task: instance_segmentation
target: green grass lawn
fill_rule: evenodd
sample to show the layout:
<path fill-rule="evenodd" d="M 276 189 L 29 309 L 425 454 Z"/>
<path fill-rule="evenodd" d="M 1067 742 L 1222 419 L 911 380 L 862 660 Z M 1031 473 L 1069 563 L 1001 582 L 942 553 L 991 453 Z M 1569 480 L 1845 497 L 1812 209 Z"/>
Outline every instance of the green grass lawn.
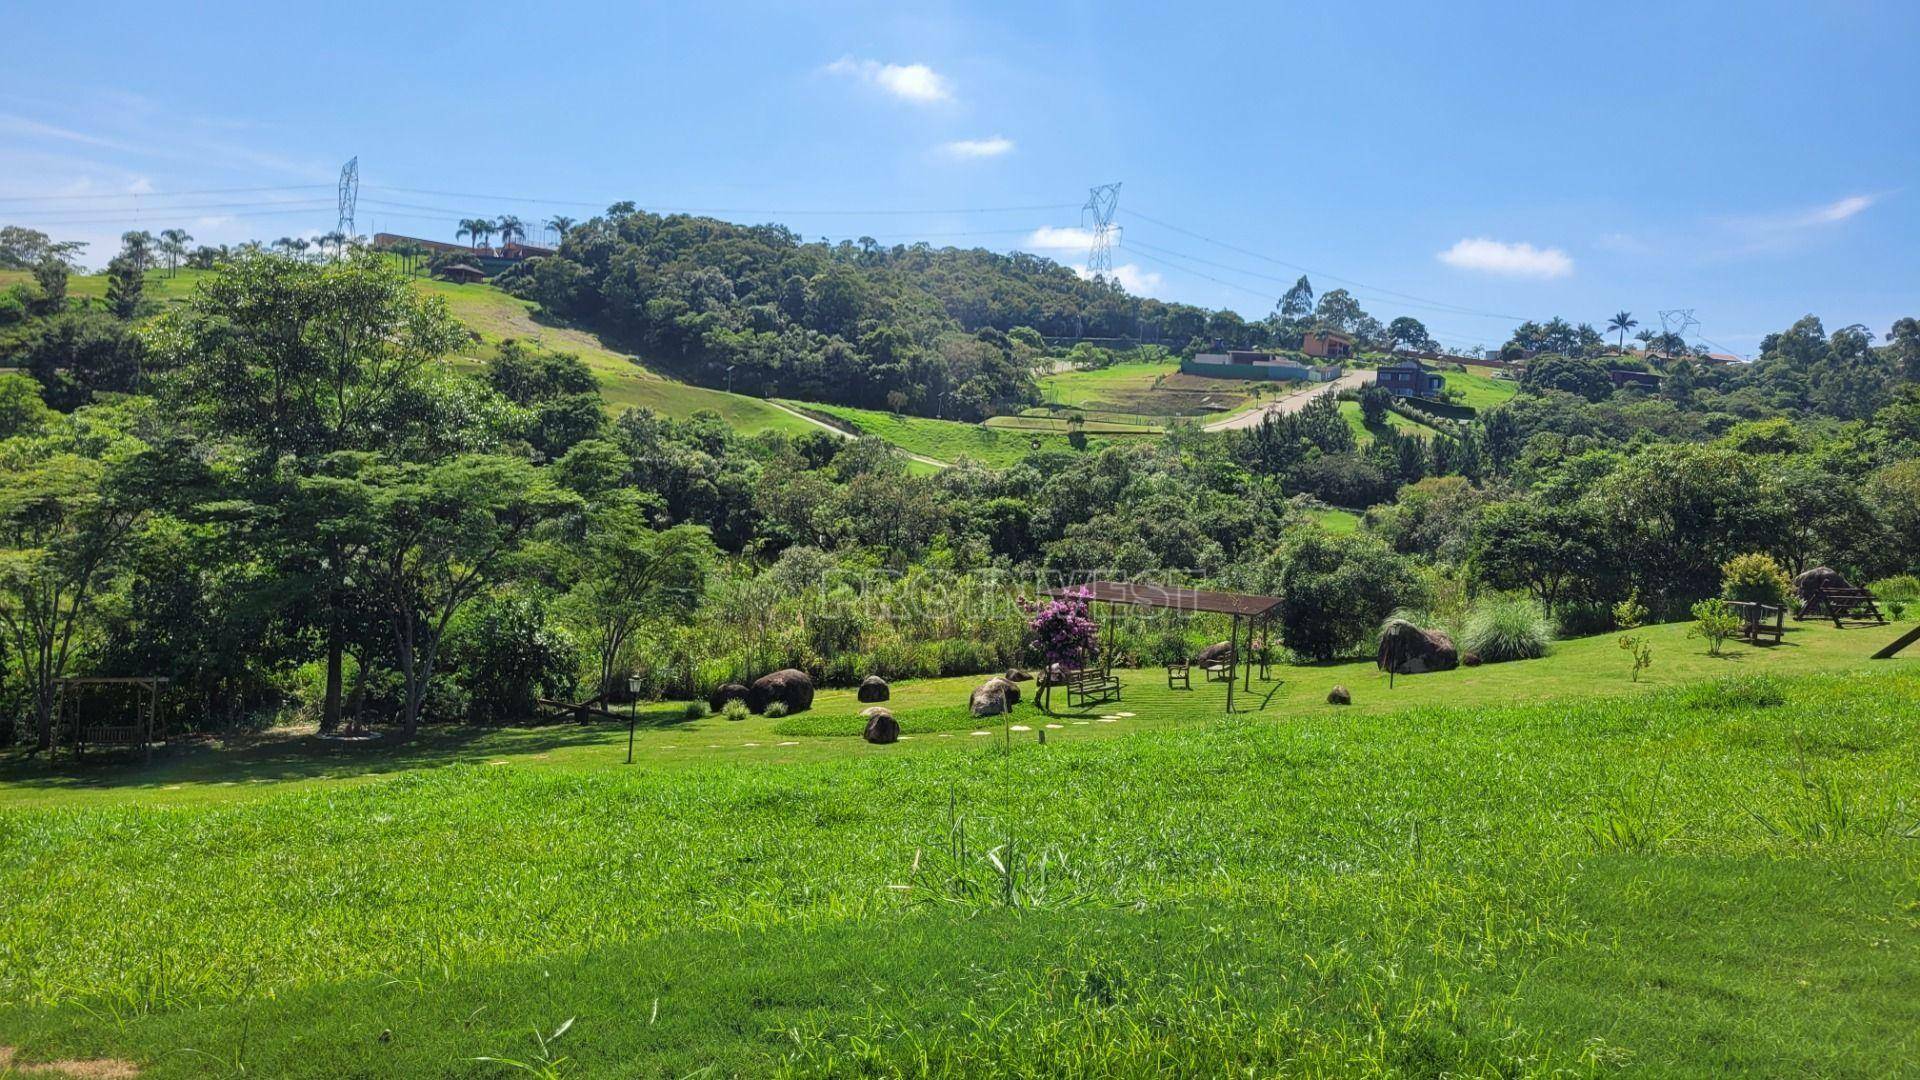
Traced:
<path fill-rule="evenodd" d="M 1307 515 L 1329 533 L 1339 535 L 1356 532 L 1360 528 L 1361 516 L 1351 511 L 1331 508 L 1309 511 Z"/>
<path fill-rule="evenodd" d="M 1356 442 L 1363 445 L 1372 441 L 1376 434 L 1375 430 L 1366 424 L 1360 404 L 1356 401 L 1340 401 L 1337 408 L 1354 435 Z M 1434 434 L 1433 428 L 1395 412 L 1387 412 L 1384 428 L 1391 428 L 1407 435 L 1428 437 Z"/>
<path fill-rule="evenodd" d="M 1561 643 L 1548 659 L 1387 681 L 1364 664 L 1282 668 L 1253 691 L 1255 710 L 1224 718 L 1219 683 L 1169 691 L 1159 670 L 1127 673 L 1123 704 L 1047 717 L 1026 705 L 985 737 L 937 723 L 893 747 L 871 747 L 831 723 L 858 712 L 851 690 L 825 690 L 809 715 L 735 722 L 649 709 L 634 766 L 624 766 L 625 732 L 571 727 L 435 733 L 409 747 L 349 747 L 292 737 L 53 773 L 18 762 L 0 766 L 0 1041 L 25 1060 L 121 1056 L 156 1076 L 509 1075 L 478 1056 L 533 1057 L 535 1032 L 573 1025 L 551 1048 L 566 1076 L 974 1074 L 990 1061 L 999 1075 L 1600 1075 L 1897 1075 L 1920 1056 L 1920 853 L 1916 849 L 1920 668 L 1864 659 L 1892 633 L 1803 625 L 1780 646 L 1710 657 L 1677 626 L 1652 628 L 1656 664 L 1636 686 L 1611 636 Z M 891 706 L 934 720 L 955 710 L 973 678 L 900 684 Z M 1323 703 L 1335 681 L 1354 691 L 1349 709 Z"/>
<path fill-rule="evenodd" d="M 1499 405 L 1513 397 L 1518 391 L 1517 383 L 1510 379 L 1499 379 L 1492 377 L 1492 368 L 1469 367 L 1466 373 L 1449 371 L 1444 374 L 1446 389 L 1462 392 L 1461 403 L 1476 409 L 1483 409 Z"/>
<path fill-rule="evenodd" d="M 904 415 L 875 410 L 807 402 L 787 402 L 791 406 L 828 416 L 864 434 L 875 436 L 913 453 L 951 464 L 967 458 L 992 467 L 1008 467 L 1038 449 L 1071 450 L 1064 435 L 1018 430 L 1004 430 L 979 424 Z"/>

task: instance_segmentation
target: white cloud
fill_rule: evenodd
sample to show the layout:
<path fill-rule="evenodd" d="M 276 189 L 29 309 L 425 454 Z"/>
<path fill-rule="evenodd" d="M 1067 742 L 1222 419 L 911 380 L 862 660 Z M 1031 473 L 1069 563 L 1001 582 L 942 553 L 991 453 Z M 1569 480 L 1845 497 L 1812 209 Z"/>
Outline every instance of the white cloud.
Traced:
<path fill-rule="evenodd" d="M 1536 248 L 1528 243 L 1506 243 L 1486 238 L 1471 238 L 1461 240 L 1436 256 L 1443 262 L 1454 267 L 1506 276 L 1547 279 L 1569 276 L 1573 270 L 1573 260 L 1562 250 L 1555 248 Z"/>
<path fill-rule="evenodd" d="M 937 104 L 953 100 L 954 95 L 950 81 L 926 65 L 918 63 L 904 65 L 844 57 L 826 66 L 824 70 L 830 74 L 855 78 L 878 88 L 892 96 L 916 104 Z"/>
<path fill-rule="evenodd" d="M 1848 220 L 1872 206 L 1878 199 L 1878 195 L 1852 195 L 1813 209 L 1799 216 L 1798 223 L 1807 226 L 1839 223 Z"/>
<path fill-rule="evenodd" d="M 1136 295 L 1151 295 L 1159 289 L 1163 282 L 1163 276 L 1157 272 L 1144 270 L 1136 264 L 1129 263 L 1115 266 L 1109 276 L 1111 280 L 1118 281 L 1128 293 Z M 1072 270 L 1084 280 L 1095 276 L 1090 269 L 1082 265 L 1075 265 Z"/>
<path fill-rule="evenodd" d="M 152 194 L 155 189 L 150 179 L 142 175 L 129 183 L 127 189 L 129 194 L 137 195 Z"/>
<path fill-rule="evenodd" d="M 1033 231 L 1020 246 L 1026 249 L 1045 251 L 1068 250 L 1089 250 L 1094 237 L 1091 230 L 1078 227 L 1041 226 Z"/>
<path fill-rule="evenodd" d="M 968 160 L 990 158 L 1006 155 L 1015 149 L 1015 142 L 1003 136 L 996 135 L 982 139 L 967 139 L 951 141 L 943 144 L 940 149 L 943 154 L 949 157 Z"/>

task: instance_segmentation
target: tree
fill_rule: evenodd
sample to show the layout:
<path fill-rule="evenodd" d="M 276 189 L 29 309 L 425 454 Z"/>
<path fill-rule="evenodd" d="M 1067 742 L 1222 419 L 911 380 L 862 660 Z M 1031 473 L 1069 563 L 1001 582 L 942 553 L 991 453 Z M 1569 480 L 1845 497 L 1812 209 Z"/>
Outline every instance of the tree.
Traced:
<path fill-rule="evenodd" d="M 494 227 L 501 236 L 503 245 L 512 243 L 517 239 L 524 239 L 525 233 L 525 225 L 521 219 L 513 215 L 503 215 L 495 222 Z"/>
<path fill-rule="evenodd" d="M 1707 639 L 1709 655 L 1719 656 L 1725 640 L 1739 632 L 1742 624 L 1741 617 L 1730 604 L 1720 598 L 1708 598 L 1695 603 L 1690 610 L 1695 622 L 1689 630 L 1689 637 L 1699 637 Z"/>
<path fill-rule="evenodd" d="M 35 280 L 41 291 L 41 306 L 48 313 L 62 312 L 67 306 L 69 276 L 69 265 L 56 255 L 46 254 L 33 267 Z"/>
<path fill-rule="evenodd" d="M 76 241 L 54 242 L 46 233 L 18 226 L 0 226 L 0 269 L 31 269 L 49 259 L 71 266 L 79 252 L 87 246 L 86 242 Z"/>
<path fill-rule="evenodd" d="M 149 335 L 154 356 L 168 373 L 167 388 L 189 420 L 213 439 L 237 444 L 255 500 L 277 508 L 330 454 L 378 449 L 405 455 L 413 446 L 444 446 L 422 376 L 429 363 L 462 341 L 463 332 L 440 301 L 413 290 L 403 272 L 365 250 L 339 263 L 321 267 L 269 255 L 244 255 L 203 286 L 182 309 L 167 313 Z M 322 722 L 330 731 L 339 719 L 347 608 L 346 583 L 352 560 L 343 531 L 319 529 L 310 519 L 330 513 L 289 503 L 265 519 L 271 543 L 313 586 L 306 596 L 289 592 L 284 602 L 313 609 L 326 634 L 327 682 Z"/>
<path fill-rule="evenodd" d="M 403 686 L 403 735 L 415 734 L 440 645 L 450 621 L 466 603 L 514 572 L 521 547 L 541 525 L 580 507 L 579 497 L 554 487 L 549 479 L 525 460 L 485 454 L 461 455 L 435 465 L 396 463 L 381 454 L 351 453 L 334 457 L 329 479 L 340 485 L 354 509 L 365 551 L 362 571 L 390 630 Z"/>
<path fill-rule="evenodd" d="M 1408 565 L 1376 538 L 1363 534 L 1333 536 L 1316 527 L 1292 530 L 1276 554 L 1277 572 L 1272 575 L 1273 586 L 1281 597 L 1280 619 L 1287 648 L 1311 660 L 1327 660 L 1349 653 L 1397 607 L 1417 604 L 1420 590 Z"/>
<path fill-rule="evenodd" d="M 1401 316 L 1392 320 L 1387 329 L 1387 336 L 1391 345 L 1395 347 L 1403 347 L 1415 351 L 1432 351 L 1437 343 L 1433 340 L 1427 328 L 1418 320 L 1409 316 Z"/>
<path fill-rule="evenodd" d="M 0 629 L 6 634 L 33 718 L 39 749 L 52 748 L 55 696 L 111 577 L 117 573 L 130 533 L 145 512 L 144 502 L 125 479 L 137 472 L 125 437 L 117 439 L 115 462 L 65 449 L 49 450 L 37 441 L 15 440 L 0 444 L 0 568 Z"/>
<path fill-rule="evenodd" d="M 155 250 L 155 240 L 152 234 L 144 230 L 128 231 L 122 235 L 122 255 L 141 275 L 153 267 Z"/>
<path fill-rule="evenodd" d="M 1352 332 L 1366 315 L 1357 300 L 1345 289 L 1335 289 L 1321 295 L 1314 311 L 1314 323 L 1322 328 L 1343 332 Z"/>
<path fill-rule="evenodd" d="M 1276 309 L 1282 318 L 1293 321 L 1301 321 L 1312 313 L 1315 293 L 1307 277 L 1303 273 L 1278 301 Z"/>
<path fill-rule="evenodd" d="M 564 608 L 593 643 L 598 664 L 597 688 L 603 699 L 614 691 L 620 660 L 634 633 L 648 621 L 659 618 L 684 619 L 699 605 L 714 549 L 706 529 L 687 525 L 656 532 L 650 526 L 645 508 L 628 501 L 619 501 L 592 510 L 576 561 L 575 581 Z"/>
<path fill-rule="evenodd" d="M 123 253 L 109 262 L 106 296 L 107 307 L 120 320 L 131 320 L 138 314 L 142 303 L 144 286 L 144 271 L 139 261 Z"/>
<path fill-rule="evenodd" d="M 1607 327 L 1607 332 L 1618 332 L 1620 348 L 1624 351 L 1624 341 L 1626 332 L 1639 325 L 1638 320 L 1634 319 L 1629 311 L 1622 310 L 1610 318 Z"/>
<path fill-rule="evenodd" d="M 557 215 L 546 220 L 546 226 L 554 231 L 558 240 L 563 242 L 576 223 L 576 219 L 562 215 Z"/>
<path fill-rule="evenodd" d="M 1526 589 L 1552 615 L 1568 600 L 1598 600 L 1607 586 L 1612 542 L 1605 521 L 1591 506 L 1582 503 L 1548 504 L 1529 499 L 1495 504 L 1486 508 L 1476 527 L 1471 565 L 1477 577 L 1498 589 Z"/>
<path fill-rule="evenodd" d="M 187 245 L 192 242 L 193 237 L 181 228 L 168 228 L 159 234 L 159 251 L 167 260 L 169 277 L 177 276 L 177 270 L 181 261 L 187 255 Z"/>

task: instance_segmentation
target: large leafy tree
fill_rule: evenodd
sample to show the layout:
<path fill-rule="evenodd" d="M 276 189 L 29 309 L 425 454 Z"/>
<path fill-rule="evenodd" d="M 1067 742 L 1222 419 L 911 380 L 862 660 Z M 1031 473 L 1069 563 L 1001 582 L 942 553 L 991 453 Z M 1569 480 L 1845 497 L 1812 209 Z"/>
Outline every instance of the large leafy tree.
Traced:
<path fill-rule="evenodd" d="M 597 689 L 603 698 L 612 692 L 621 661 L 636 632 L 653 620 L 685 618 L 699 605 L 714 552 L 705 528 L 683 526 L 657 531 L 651 527 L 645 507 L 632 500 L 616 498 L 587 514 L 585 534 L 573 550 L 572 587 L 562 608 L 569 619 L 585 631 L 597 661 Z"/>
<path fill-rule="evenodd" d="M 448 626 L 460 609 L 493 585 L 523 569 L 522 549 L 540 526 L 580 509 L 579 497 L 553 485 L 548 477 L 523 459 L 468 453 L 434 464 L 398 463 L 381 454 L 349 453 L 331 457 L 325 470 L 305 483 L 338 509 L 331 530 L 345 546 L 359 549 L 360 585 L 371 594 L 389 630 L 403 688 L 402 732 L 410 737 L 417 729 L 427 688 Z"/>
<path fill-rule="evenodd" d="M 461 339 L 462 332 L 439 301 L 414 291 L 402 270 L 368 252 L 326 266 L 266 255 L 245 256 L 225 266 L 181 310 L 165 315 L 149 336 L 153 356 L 168 373 L 169 390 L 190 420 L 211 439 L 236 446 L 244 460 L 241 495 L 264 509 L 247 520 L 265 549 L 273 551 L 293 577 L 311 588 L 287 595 L 287 602 L 314 613 L 326 636 L 327 681 L 322 723 L 330 731 L 340 719 L 343 658 L 352 602 L 345 594 L 353 558 L 333 533 L 311 531 L 294 501 L 308 490 L 299 483 L 331 454 L 376 448 L 398 456 L 444 452 L 448 444 L 427 378 L 427 367 Z"/>
<path fill-rule="evenodd" d="M 154 478 L 163 468 L 111 413 L 75 419 L 57 437 L 18 437 L 0 443 L 0 622 L 31 713 L 38 747 L 51 748 L 57 689 L 87 634 L 93 630 L 99 601 L 119 574 L 133 529 L 168 485 Z"/>

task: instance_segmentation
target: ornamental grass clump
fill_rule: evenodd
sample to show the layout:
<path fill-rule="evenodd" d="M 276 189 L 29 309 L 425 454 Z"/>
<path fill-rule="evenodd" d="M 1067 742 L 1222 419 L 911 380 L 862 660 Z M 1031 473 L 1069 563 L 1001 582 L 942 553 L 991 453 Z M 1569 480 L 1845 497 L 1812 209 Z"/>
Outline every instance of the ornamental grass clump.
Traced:
<path fill-rule="evenodd" d="M 1460 645 L 1463 652 L 1475 654 L 1482 662 L 1491 663 L 1540 658 L 1547 653 L 1552 639 L 1552 623 L 1536 602 L 1522 596 L 1500 595 L 1485 598 L 1475 604 L 1467 618 Z"/>

